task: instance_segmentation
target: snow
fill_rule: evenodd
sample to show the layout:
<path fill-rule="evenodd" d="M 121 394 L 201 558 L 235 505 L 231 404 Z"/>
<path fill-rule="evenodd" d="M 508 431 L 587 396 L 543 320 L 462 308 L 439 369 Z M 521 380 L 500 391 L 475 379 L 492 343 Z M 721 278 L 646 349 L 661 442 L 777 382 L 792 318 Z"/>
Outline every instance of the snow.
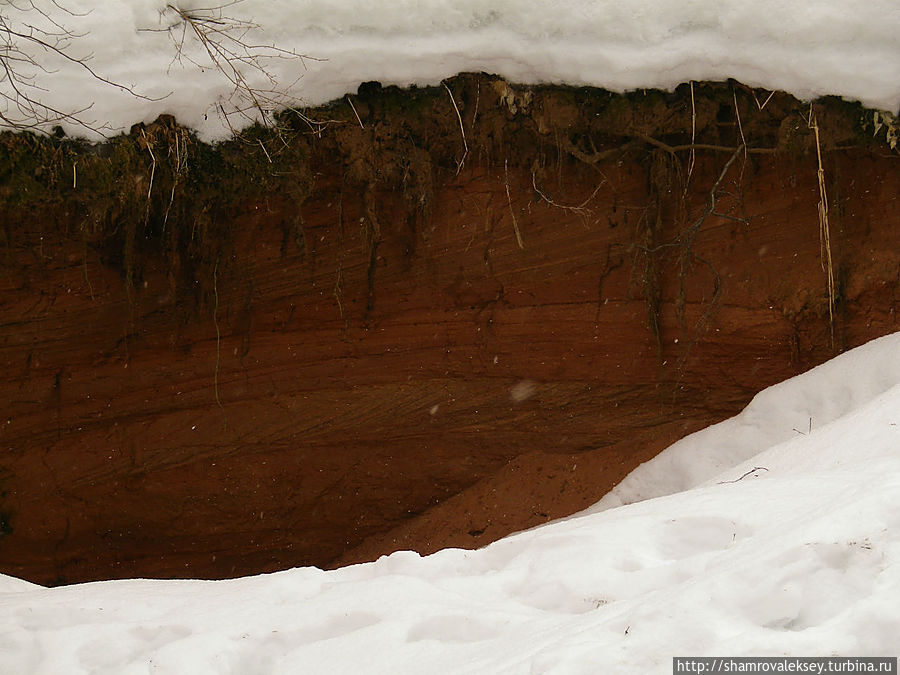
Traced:
<path fill-rule="evenodd" d="M 900 332 L 871 342 L 805 374 L 764 391 L 739 416 L 686 438 L 634 472 L 616 493 L 621 505 L 606 503 L 579 515 L 505 538 L 477 551 L 450 549 L 425 557 L 400 551 L 375 562 L 329 571 L 307 568 L 220 582 L 126 580 L 48 589 L 0 576 L 0 672 L 57 673 L 511 673 L 667 673 L 674 655 L 896 656 L 900 631 L 900 404 Z"/>
<path fill-rule="evenodd" d="M 596 512 L 620 505 L 689 489 L 705 482 L 732 466 L 750 471 L 754 462 L 762 461 L 761 449 L 776 446 L 818 430 L 864 406 L 891 389 L 900 381 L 900 359 L 893 358 L 897 347 L 891 339 L 874 340 L 849 354 L 841 355 L 796 379 L 771 387 L 758 394 L 740 415 L 681 440 L 653 459 L 638 468 L 588 511 Z"/>
<path fill-rule="evenodd" d="M 651 88 L 670 89 L 685 81 L 736 79 L 750 86 L 786 90 L 805 100 L 832 93 L 895 113 L 900 109 L 900 8 L 896 0 L 786 2 L 779 0 L 579 0 L 561 3 L 538 0 L 394 0 L 385 3 L 366 0 L 242 0 L 218 12 L 202 9 L 224 3 L 175 2 L 202 17 L 226 17 L 259 26 L 230 34 L 249 45 L 273 45 L 311 59 L 279 59 L 267 50 L 251 51 L 284 92 L 271 102 L 319 105 L 356 92 L 360 83 L 377 79 L 385 85 L 432 85 L 460 72 L 486 71 L 523 84 L 556 83 L 597 86 L 617 91 Z M 77 110 L 91 106 L 81 118 L 110 134 L 168 112 L 208 140 L 222 139 L 231 133 L 220 112 L 242 104 L 229 81 L 215 70 L 197 40 L 181 40 L 180 28 L 166 33 L 177 17 L 164 0 L 134 0 L 100 3 L 89 0 L 64 0 L 68 15 L 39 0 L 55 20 L 75 35 L 66 48 L 70 56 L 89 58 L 88 64 L 99 74 L 153 100 L 142 99 L 98 81 L 77 64 L 37 50 L 29 51 L 46 69 L 28 71 L 41 89 L 30 93 L 59 110 Z M 15 4 L 1 10 L 14 28 L 30 22 L 51 31 L 53 26 L 32 11 L 18 12 Z M 265 91 L 271 86 L 260 71 L 242 68 L 251 86 Z M 85 134 L 85 128 L 64 122 L 68 133 Z M 184 58 L 176 60 L 176 44 L 183 44 Z M 242 117 L 231 115 L 231 124 L 241 125 Z M 7 107 L 3 113 L 15 118 L 16 111 Z"/>
<path fill-rule="evenodd" d="M 48 589 L 0 574 L 0 673 L 60 673 L 667 673 L 674 655 L 896 655 L 900 623 L 900 361 L 900 333 L 877 340 L 758 395 L 741 415 L 682 440 L 631 474 L 611 495 L 581 514 L 503 539 L 478 551 L 445 550 L 425 558 L 407 551 L 331 572 L 308 568 L 221 582 L 125 580 Z M 621 91 L 645 87 L 669 88 L 688 80 L 736 78 L 749 85 L 789 91 L 803 98 L 835 93 L 890 112 L 900 109 L 900 7 L 896 0 L 789 2 L 769 0 L 578 0 L 564 4 L 535 0 L 370 1 L 248 0 L 228 6 L 223 13 L 260 24 L 243 35 L 246 44 L 273 44 L 322 60 L 274 59 L 263 62 L 281 84 L 297 83 L 284 97 L 314 106 L 353 92 L 362 81 L 425 86 L 462 71 L 489 71 L 521 83 L 587 84 Z M 50 16 L 76 34 L 66 48 L 73 57 L 89 57 L 93 70 L 154 100 L 143 99 L 100 82 L 78 65 L 35 51 L 47 71 L 35 72 L 33 96 L 66 111 L 92 106 L 82 117 L 112 133 L 169 112 L 211 141 L 229 134 L 217 107 L 238 104 L 229 85 L 189 40 L 179 63 L 170 33 L 157 31 L 174 20 L 161 0 L 108 2 L 67 0 L 68 15 L 39 0 Z M 9 23 L 43 20 L 6 2 L 1 12 Z M 86 131 L 67 123 L 70 134 Z"/>

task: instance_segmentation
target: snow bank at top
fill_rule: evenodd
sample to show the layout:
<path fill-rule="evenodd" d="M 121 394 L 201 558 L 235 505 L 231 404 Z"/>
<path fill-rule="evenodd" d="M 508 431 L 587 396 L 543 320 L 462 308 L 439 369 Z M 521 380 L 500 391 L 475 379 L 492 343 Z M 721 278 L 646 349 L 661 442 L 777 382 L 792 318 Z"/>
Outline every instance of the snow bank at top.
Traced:
<path fill-rule="evenodd" d="M 288 99 L 315 106 L 354 92 L 362 81 L 376 80 L 401 86 L 434 84 L 459 72 L 486 71 L 520 83 L 553 83 L 596 86 L 618 91 L 642 88 L 671 88 L 684 81 L 735 78 L 751 86 L 786 90 L 802 98 L 833 94 L 862 101 L 865 105 L 894 112 L 900 107 L 900 5 L 895 0 L 790 2 L 775 0 L 581 0 L 561 3 L 538 0 L 396 0 L 380 2 L 357 0 L 245 0 L 225 6 L 221 14 L 259 25 L 242 36 L 246 44 L 275 45 L 319 60 L 265 60 L 265 67 L 287 91 Z M 187 34 L 184 60 L 174 60 L 176 32 L 161 31 L 176 19 L 163 0 L 129 0 L 100 4 L 92 0 L 63 0 L 71 15 L 49 7 L 52 17 L 78 36 L 67 49 L 74 57 L 89 56 L 93 70 L 154 100 L 139 99 L 95 80 L 80 66 L 37 52 L 35 58 L 46 62 L 50 72 L 34 72 L 43 102 L 67 111 L 92 106 L 83 117 L 95 124 L 108 124 L 114 132 L 169 112 L 211 141 L 230 134 L 218 111 L 234 104 L 231 84 L 211 66 L 200 45 Z M 10 6 L 1 11 L 12 22 L 35 21 L 34 12 L 22 14 Z M 252 87 L 270 87 L 258 72 L 245 71 Z M 217 3 L 181 1 L 181 8 L 201 10 Z M 73 134 L 85 131 L 65 124 Z"/>
<path fill-rule="evenodd" d="M 396 675 L 427 673 L 511 674 L 672 673 L 672 656 L 896 656 L 900 622 L 900 515 L 896 507 L 900 486 L 900 334 L 871 343 L 758 396 L 741 422 L 764 444 L 766 429 L 800 425 L 789 440 L 761 450 L 750 462 L 769 469 L 736 481 L 745 469 L 734 465 L 724 477 L 675 494 L 568 519 L 505 538 L 478 551 L 447 549 L 425 558 L 401 551 L 374 562 L 331 571 L 308 568 L 221 582 L 177 581 L 114 581 L 47 589 L 0 576 L 0 673 L 358 673 Z M 740 427 L 725 424 L 693 437 L 695 457 L 721 456 L 722 447 Z M 815 414 L 813 433 L 808 433 L 809 414 Z"/>
<path fill-rule="evenodd" d="M 900 386 L 900 332 L 874 340 L 794 378 L 768 388 L 759 393 L 739 415 L 688 436 L 637 468 L 588 511 L 597 512 L 630 503 L 683 491 L 714 480 L 736 479 L 757 467 L 762 471 L 771 470 L 765 464 L 766 458 L 783 450 L 762 454 L 771 448 L 799 442 L 799 437 L 810 436 L 829 450 L 834 446 L 826 441 L 836 420 L 851 416 L 884 394 Z M 865 461 L 858 452 L 847 461 Z M 814 460 L 821 463 L 825 458 L 821 454 Z M 861 429 L 858 437 L 863 438 L 867 433 Z"/>

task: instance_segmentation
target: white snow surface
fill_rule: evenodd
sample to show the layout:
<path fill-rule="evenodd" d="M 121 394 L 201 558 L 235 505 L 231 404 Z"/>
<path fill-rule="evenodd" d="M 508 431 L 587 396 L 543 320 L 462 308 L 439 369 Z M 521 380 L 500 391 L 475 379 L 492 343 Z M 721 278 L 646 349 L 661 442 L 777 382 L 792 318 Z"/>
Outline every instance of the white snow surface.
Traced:
<path fill-rule="evenodd" d="M 810 434 L 851 413 L 891 390 L 900 380 L 900 355 L 896 338 L 882 338 L 821 365 L 802 376 L 771 387 L 759 393 L 739 415 L 684 438 L 633 471 L 607 495 L 587 511 L 593 513 L 624 504 L 687 490 L 707 482 L 731 467 L 752 472 L 764 458 L 760 451 Z"/>
<path fill-rule="evenodd" d="M 183 0 L 172 3 L 201 17 L 231 18 L 256 24 L 249 32 L 232 34 L 251 46 L 274 45 L 311 59 L 263 59 L 262 64 L 275 79 L 284 101 L 316 106 L 355 92 L 361 82 L 376 80 L 386 85 L 432 85 L 460 72 L 485 71 L 524 84 L 550 83 L 599 86 L 616 91 L 673 87 L 685 81 L 736 79 L 750 86 L 786 90 L 805 100 L 833 93 L 895 114 L 900 108 L 900 6 L 896 0 L 786 2 L 782 0 L 499 0 L 246 0 L 226 3 Z M 195 128 L 205 140 L 221 139 L 231 134 L 219 111 L 238 105 L 229 82 L 215 70 L 197 40 L 161 30 L 176 23 L 166 0 L 57 0 L 72 13 L 64 13 L 48 0 L 35 0 L 51 18 L 75 35 L 65 49 L 72 58 L 87 57 L 94 72 L 154 100 L 140 99 L 97 80 L 75 62 L 59 59 L 41 50 L 29 50 L 45 69 L 22 73 L 35 75 L 33 96 L 62 111 L 89 108 L 80 117 L 112 134 L 165 113 L 174 114 L 182 124 Z M 11 26 L 20 28 L 29 23 L 53 31 L 52 25 L 31 10 L 20 12 L 17 4 L 5 3 L 2 12 Z M 271 86 L 259 72 L 243 67 L 249 85 L 263 90 Z M 65 122 L 67 132 L 85 135 L 85 129 Z M 174 60 L 177 41 L 187 58 Z M 17 111 L 7 106 L 4 114 L 16 118 Z M 221 13 L 203 9 L 226 4 Z"/>
<path fill-rule="evenodd" d="M 331 571 L 307 568 L 227 581 L 111 581 L 48 589 L 0 575 L 0 673 L 327 673 L 331 674 L 508 673 L 670 673 L 675 655 L 896 656 L 900 647 L 900 404 L 900 332 L 869 343 L 803 375 L 762 392 L 740 416 L 684 439 L 624 481 L 659 497 L 579 515 L 506 538 L 477 551 L 448 549 L 424 558 L 412 552 L 398 552 L 374 562 Z"/>

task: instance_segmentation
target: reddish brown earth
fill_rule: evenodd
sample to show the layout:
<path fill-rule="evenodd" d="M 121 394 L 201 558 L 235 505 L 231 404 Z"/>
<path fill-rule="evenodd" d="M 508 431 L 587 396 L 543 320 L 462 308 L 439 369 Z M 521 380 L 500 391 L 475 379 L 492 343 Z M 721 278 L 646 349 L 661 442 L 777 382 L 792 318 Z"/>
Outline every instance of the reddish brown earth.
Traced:
<path fill-rule="evenodd" d="M 599 129 L 595 146 L 570 130 L 585 113 L 548 93 L 523 94 L 475 79 L 455 82 L 469 152 L 465 152 L 454 109 L 436 93 L 437 131 L 407 131 L 414 145 L 384 150 L 410 123 L 361 96 L 356 103 L 365 128 L 347 121 L 307 140 L 312 188 L 302 205 L 303 251 L 287 240 L 283 223 L 296 220 L 296 203 L 280 192 L 248 201 L 232 216 L 233 254 L 205 283 L 214 300 L 192 313 L 175 303 L 163 263 L 147 263 L 136 289 L 128 294 L 121 272 L 60 221 L 19 219 L 6 231 L 0 287 L 1 418 L 0 423 L 0 572 L 47 584 L 134 576 L 219 578 L 311 564 L 326 567 L 367 560 L 403 547 L 427 553 L 445 546 L 473 547 L 591 505 L 640 462 L 686 434 L 738 412 L 758 390 L 895 329 L 900 271 L 900 158 L 886 149 L 852 142 L 844 121 L 821 114 L 836 296 L 832 340 L 820 250 L 818 166 L 812 133 L 788 107 L 754 112 L 743 89 L 741 123 L 748 134 L 756 114 L 777 131 L 747 144 L 754 149 L 779 147 L 779 153 L 736 153 L 742 128 L 717 102 L 700 126 L 707 149 L 682 150 L 692 111 L 679 98 L 677 135 L 659 110 L 651 124 L 633 116 L 619 139 Z M 398 166 L 397 151 L 407 157 L 405 176 L 386 176 Z M 717 207 L 703 218 L 712 190 Z"/>

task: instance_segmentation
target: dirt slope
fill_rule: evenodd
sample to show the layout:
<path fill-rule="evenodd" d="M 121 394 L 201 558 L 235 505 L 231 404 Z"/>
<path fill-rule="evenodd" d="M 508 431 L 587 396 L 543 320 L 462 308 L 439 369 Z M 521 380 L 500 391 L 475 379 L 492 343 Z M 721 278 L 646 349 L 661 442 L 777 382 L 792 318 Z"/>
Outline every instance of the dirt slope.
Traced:
<path fill-rule="evenodd" d="M 133 576 L 224 577 L 308 565 L 331 566 L 370 559 L 399 548 L 473 547 L 588 506 L 638 464 L 683 435 L 738 412 L 757 391 L 897 327 L 900 156 L 872 134 L 871 113 L 834 100 L 803 104 L 784 94 L 753 91 L 733 82 L 683 87 L 673 94 L 641 91 L 625 98 L 589 89 L 519 88 L 488 76 L 463 75 L 433 89 L 402 92 L 368 84 L 349 102 L 283 117 L 280 137 L 260 129 L 231 144 L 207 149 L 167 118 L 98 149 L 63 140 L 4 135 L 0 147 L 0 196 L 4 214 L 0 276 L 0 402 L 0 572 L 47 584 Z M 820 235 L 820 167 L 825 186 L 833 289 L 831 303 Z"/>

